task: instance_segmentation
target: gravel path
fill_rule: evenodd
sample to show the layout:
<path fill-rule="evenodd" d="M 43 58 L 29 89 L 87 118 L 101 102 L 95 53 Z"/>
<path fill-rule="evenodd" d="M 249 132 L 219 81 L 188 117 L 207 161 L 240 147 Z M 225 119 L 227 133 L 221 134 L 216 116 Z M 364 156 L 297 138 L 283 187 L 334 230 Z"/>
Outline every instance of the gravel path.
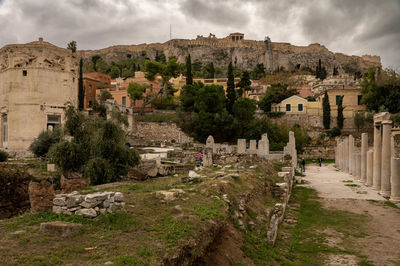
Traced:
<path fill-rule="evenodd" d="M 306 175 L 303 179 L 309 182 L 308 186 L 312 187 L 318 191 L 320 197 L 325 198 L 361 199 L 368 200 L 376 200 L 381 201 L 385 200 L 378 192 L 370 187 L 365 186 L 364 184 L 358 181 L 351 175 L 337 170 L 333 164 L 328 164 L 321 167 L 314 165 L 306 165 Z"/>
<path fill-rule="evenodd" d="M 366 225 L 368 229 L 368 235 L 364 237 L 354 238 L 350 244 L 358 249 L 360 253 L 366 256 L 367 260 L 371 262 L 375 265 L 400 265 L 400 209 L 384 205 L 386 200 L 375 190 L 355 180 L 353 176 L 337 170 L 332 163 L 321 167 L 314 165 L 307 165 L 304 180 L 308 181 L 306 186 L 316 189 L 325 208 L 331 208 L 343 210 L 368 216 L 368 221 Z M 352 255 L 333 255 L 329 259 L 328 265 L 357 265 L 357 258 Z"/>

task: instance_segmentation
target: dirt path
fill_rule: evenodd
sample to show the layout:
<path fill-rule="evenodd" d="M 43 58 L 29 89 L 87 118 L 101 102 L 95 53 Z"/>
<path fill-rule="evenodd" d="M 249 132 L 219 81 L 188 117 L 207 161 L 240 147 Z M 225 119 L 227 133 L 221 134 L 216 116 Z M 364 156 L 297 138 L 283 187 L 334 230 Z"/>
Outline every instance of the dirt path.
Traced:
<path fill-rule="evenodd" d="M 306 169 L 304 180 L 308 181 L 306 186 L 316 189 L 319 195 L 322 199 L 323 206 L 327 208 L 349 211 L 354 213 L 366 215 L 369 219 L 366 223 L 368 235 L 364 237 L 353 238 L 350 244 L 357 248 L 361 254 L 365 255 L 367 259 L 376 265 L 400 265 L 400 209 L 394 205 L 389 203 L 374 190 L 357 181 L 350 175 L 336 170 L 332 163 L 321 167 L 313 165 L 308 166 Z M 335 265 L 337 261 L 340 264 L 351 264 L 352 257 L 347 255 L 344 262 L 342 258 L 334 257 L 330 258 L 331 265 Z"/>

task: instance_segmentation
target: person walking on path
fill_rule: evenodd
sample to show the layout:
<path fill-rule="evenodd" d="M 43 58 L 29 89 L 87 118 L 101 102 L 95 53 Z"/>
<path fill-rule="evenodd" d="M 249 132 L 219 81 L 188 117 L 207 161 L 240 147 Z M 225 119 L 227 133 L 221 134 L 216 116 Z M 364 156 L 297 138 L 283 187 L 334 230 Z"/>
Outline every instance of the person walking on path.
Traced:
<path fill-rule="evenodd" d="M 320 168 L 322 165 L 322 159 L 321 157 L 318 159 L 319 163 Z"/>
<path fill-rule="evenodd" d="M 306 165 L 304 158 L 302 161 L 303 172 L 305 172 L 305 163 Z"/>
<path fill-rule="evenodd" d="M 200 165 L 201 166 L 203 166 L 203 159 L 202 154 L 203 153 L 199 152 L 198 157 L 199 157 Z"/>

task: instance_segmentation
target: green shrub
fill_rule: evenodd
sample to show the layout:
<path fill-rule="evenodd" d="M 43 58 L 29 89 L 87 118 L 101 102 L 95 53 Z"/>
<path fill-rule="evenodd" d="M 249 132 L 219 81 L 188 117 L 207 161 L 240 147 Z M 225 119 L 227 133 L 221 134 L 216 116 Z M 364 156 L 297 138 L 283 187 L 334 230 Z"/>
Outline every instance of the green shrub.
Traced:
<path fill-rule="evenodd" d="M 393 123 L 395 126 L 399 126 L 400 124 L 400 113 L 396 113 L 398 114 L 392 114 L 390 118 L 393 122 Z"/>
<path fill-rule="evenodd" d="M 327 131 L 326 130 L 326 135 L 329 137 L 334 138 L 332 137 L 340 136 L 341 134 L 341 130 L 337 127 L 335 127 L 331 129 Z"/>
<path fill-rule="evenodd" d="M 7 161 L 7 160 L 9 156 L 9 155 L 6 151 L 0 150 L 0 162 L 4 162 Z"/>
<path fill-rule="evenodd" d="M 113 178 L 114 174 L 110 164 L 108 161 L 102 158 L 93 158 L 88 161 L 85 166 L 84 171 L 84 176 L 90 178 L 90 181 L 91 185 L 95 185 L 102 184 L 110 182 Z"/>
<path fill-rule="evenodd" d="M 66 141 L 62 141 L 53 145 L 49 150 L 48 155 L 58 167 L 64 171 L 80 171 L 82 167 L 85 162 L 85 157 L 82 151 L 82 147 L 78 144 L 73 142 Z M 88 148 L 84 147 L 83 149 Z"/>
<path fill-rule="evenodd" d="M 61 128 L 57 127 L 52 131 L 46 130 L 47 131 L 42 131 L 39 135 L 31 144 L 29 148 L 30 151 L 37 157 L 45 157 L 48 152 L 51 146 L 56 143 L 60 141 L 62 137 L 62 132 Z"/>
<path fill-rule="evenodd" d="M 278 118 L 283 116 L 284 114 L 285 116 L 285 112 L 267 112 L 266 115 L 271 118 Z"/>

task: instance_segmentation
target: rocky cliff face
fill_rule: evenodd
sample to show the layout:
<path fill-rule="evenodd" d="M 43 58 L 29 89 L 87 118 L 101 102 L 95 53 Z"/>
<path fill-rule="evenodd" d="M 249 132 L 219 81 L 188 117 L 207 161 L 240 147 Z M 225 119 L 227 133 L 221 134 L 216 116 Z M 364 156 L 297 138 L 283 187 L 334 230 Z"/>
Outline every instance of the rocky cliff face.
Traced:
<path fill-rule="evenodd" d="M 256 65 L 261 63 L 265 66 L 267 70 L 275 70 L 280 67 L 284 67 L 287 70 L 291 70 L 297 67 L 307 66 L 313 68 L 318 64 L 318 60 L 321 59 L 329 74 L 333 71 L 334 66 L 339 67 L 339 71 L 350 67 L 363 71 L 372 66 L 381 67 L 380 57 L 367 55 L 361 56 L 350 56 L 339 53 L 333 53 L 321 44 L 311 44 L 307 46 L 295 46 L 288 43 L 269 43 L 262 41 L 242 40 L 238 41 L 234 41 L 227 39 L 209 38 L 199 37 L 194 40 L 175 39 L 162 43 L 146 44 L 134 45 L 114 46 L 99 50 L 93 50 L 79 51 L 82 57 L 88 59 L 92 56 L 98 54 L 108 62 L 126 59 L 128 54 L 140 60 L 146 58 L 155 59 L 156 54 L 163 52 L 167 58 L 170 56 L 176 56 L 179 62 L 184 62 L 186 56 L 190 53 L 193 61 L 198 60 L 203 63 L 214 62 L 215 66 L 226 67 L 232 60 L 239 69 L 253 69 Z"/>

